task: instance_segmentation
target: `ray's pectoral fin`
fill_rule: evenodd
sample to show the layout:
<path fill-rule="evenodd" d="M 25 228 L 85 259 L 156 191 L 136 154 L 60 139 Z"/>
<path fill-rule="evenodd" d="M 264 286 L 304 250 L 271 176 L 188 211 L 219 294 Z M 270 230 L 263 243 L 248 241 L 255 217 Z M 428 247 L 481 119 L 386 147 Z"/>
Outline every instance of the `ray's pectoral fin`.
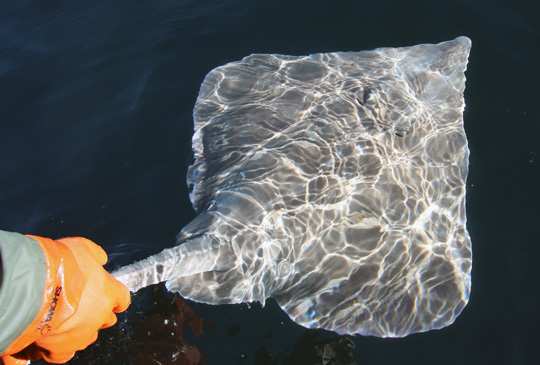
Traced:
<path fill-rule="evenodd" d="M 237 270 L 213 270 L 206 272 L 183 277 L 178 277 L 167 281 L 166 286 L 170 291 L 177 292 L 185 298 L 208 304 L 230 304 L 244 302 L 240 299 L 235 299 L 237 296 L 233 293 L 237 283 L 244 279 Z"/>
<path fill-rule="evenodd" d="M 201 261 L 207 261 L 209 257 L 201 257 L 189 262 L 189 265 L 197 265 L 199 260 L 207 269 L 203 271 L 189 270 L 193 273 L 189 275 L 178 275 L 167 281 L 166 286 L 170 291 L 177 292 L 185 298 L 209 304 L 230 304 L 259 301 L 264 305 L 265 300 L 274 287 L 274 270 L 266 265 L 275 266 L 270 262 L 266 262 L 265 258 L 250 251 L 240 254 L 234 251 L 234 244 L 224 244 L 206 254 L 214 261 L 206 264 Z"/>

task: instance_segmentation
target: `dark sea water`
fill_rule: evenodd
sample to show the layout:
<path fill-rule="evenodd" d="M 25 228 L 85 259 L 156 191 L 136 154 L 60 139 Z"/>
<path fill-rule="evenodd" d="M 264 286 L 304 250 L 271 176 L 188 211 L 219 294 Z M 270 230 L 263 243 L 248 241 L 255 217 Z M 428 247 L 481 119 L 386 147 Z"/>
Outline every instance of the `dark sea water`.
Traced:
<path fill-rule="evenodd" d="M 51 237 L 84 236 L 103 246 L 110 256 L 109 270 L 173 246 L 175 234 L 194 217 L 184 176 L 191 161 L 192 111 L 201 82 L 210 69 L 253 53 L 277 53 L 295 55 L 335 51 L 356 51 L 385 46 L 406 46 L 421 43 L 438 43 L 465 34 L 474 42 L 467 74 L 465 122 L 471 153 L 467 198 L 468 226 L 474 247 L 471 301 L 453 325 L 442 330 L 413 335 L 403 339 L 383 339 L 355 336 L 354 360 L 360 364 L 536 364 L 540 353 L 540 71 L 540 9 L 537 1 L 419 1 L 254 1 L 195 1 L 165 0 L 143 1 L 44 1 L 4 0 L 0 2 L 0 229 Z M 297 350 L 308 354 L 310 347 L 297 345 L 307 330 L 293 323 L 271 299 L 263 309 L 260 305 L 210 306 L 187 302 L 201 317 L 216 324 L 196 339 L 186 328 L 186 341 L 203 352 L 208 364 L 259 364 L 282 363 L 276 355 Z M 121 363 L 94 347 L 80 353 L 79 363 Z M 315 330 L 316 341 L 336 339 L 337 334 Z M 119 341 L 112 332 L 103 331 L 99 336 L 106 341 Z M 124 324 L 138 315 L 134 311 L 121 319 Z"/>

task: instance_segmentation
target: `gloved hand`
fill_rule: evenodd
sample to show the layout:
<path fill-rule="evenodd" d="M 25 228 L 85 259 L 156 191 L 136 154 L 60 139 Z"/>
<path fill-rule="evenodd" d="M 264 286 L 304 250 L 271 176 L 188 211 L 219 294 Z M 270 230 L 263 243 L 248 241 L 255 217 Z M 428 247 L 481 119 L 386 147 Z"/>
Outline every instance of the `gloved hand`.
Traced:
<path fill-rule="evenodd" d="M 78 237 L 61 239 L 54 241 L 47 238 L 28 236 L 37 240 L 43 249 L 47 265 L 47 277 L 42 308 L 36 319 L 28 328 L 4 353 L 12 355 L 0 358 L 6 364 L 25 364 L 28 359 L 35 360 L 42 358 L 51 363 L 63 363 L 69 361 L 77 351 L 85 348 L 97 339 L 99 329 L 110 327 L 117 322 L 116 313 L 124 311 L 130 305 L 130 294 L 128 289 L 104 270 L 102 266 L 107 260 L 107 256 L 103 249 L 89 240 Z"/>

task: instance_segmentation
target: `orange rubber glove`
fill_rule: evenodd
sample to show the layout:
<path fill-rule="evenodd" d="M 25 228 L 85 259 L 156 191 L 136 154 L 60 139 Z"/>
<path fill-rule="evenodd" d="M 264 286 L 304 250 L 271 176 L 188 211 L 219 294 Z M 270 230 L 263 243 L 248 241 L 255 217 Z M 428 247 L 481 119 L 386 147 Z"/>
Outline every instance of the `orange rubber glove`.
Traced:
<path fill-rule="evenodd" d="M 107 256 L 102 248 L 89 240 L 78 237 L 61 239 L 54 241 L 47 238 L 28 236 L 37 240 L 43 249 L 47 266 L 47 276 L 42 307 L 38 316 L 22 335 L 11 344 L 0 359 L 5 364 L 26 364 L 28 360 L 36 360 L 42 358 L 51 363 L 65 363 L 73 357 L 76 351 L 81 350 L 96 341 L 99 329 L 110 327 L 117 322 L 116 313 L 126 310 L 130 303 L 130 294 L 128 289 L 104 270 L 102 266 L 107 260 Z"/>

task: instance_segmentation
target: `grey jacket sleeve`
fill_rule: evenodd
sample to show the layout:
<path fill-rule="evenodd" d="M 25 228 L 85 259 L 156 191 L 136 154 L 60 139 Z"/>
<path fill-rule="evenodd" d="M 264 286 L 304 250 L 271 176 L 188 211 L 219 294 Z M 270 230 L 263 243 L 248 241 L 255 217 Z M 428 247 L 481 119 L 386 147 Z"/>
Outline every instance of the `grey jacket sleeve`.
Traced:
<path fill-rule="evenodd" d="M 47 268 L 44 254 L 39 243 L 35 240 L 17 233 L 8 232 L 0 230 L 0 355 L 20 336 L 37 317 L 42 306 L 43 298 L 47 275 Z"/>

